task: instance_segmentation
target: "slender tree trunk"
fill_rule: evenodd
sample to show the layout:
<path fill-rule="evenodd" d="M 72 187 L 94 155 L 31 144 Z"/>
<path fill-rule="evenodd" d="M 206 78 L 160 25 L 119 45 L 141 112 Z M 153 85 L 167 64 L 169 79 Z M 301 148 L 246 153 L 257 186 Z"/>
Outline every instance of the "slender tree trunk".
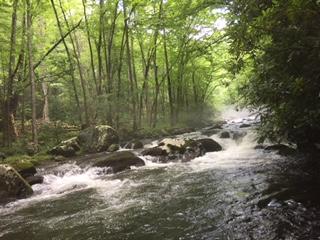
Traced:
<path fill-rule="evenodd" d="M 98 31 L 99 35 L 98 37 L 98 41 L 96 44 L 97 53 L 98 63 L 98 95 L 101 95 L 102 93 L 103 72 L 102 59 L 102 44 L 103 26 L 103 14 L 104 0 L 99 0 L 99 26 Z"/>
<path fill-rule="evenodd" d="M 155 30 L 154 37 L 154 48 L 153 59 L 154 69 L 155 89 L 155 96 L 154 101 L 153 108 L 150 120 L 151 120 L 151 125 L 153 128 L 156 127 L 158 115 L 158 100 L 160 88 L 159 80 L 158 75 L 157 55 L 157 49 L 159 30 L 159 26 L 157 26 Z M 159 11 L 159 21 L 161 18 L 163 1 L 160 2 Z"/>
<path fill-rule="evenodd" d="M 26 0 L 27 4 L 27 38 L 28 52 L 29 72 L 29 79 L 31 83 L 31 96 L 32 116 L 32 141 L 34 145 L 35 150 L 37 150 L 38 146 L 37 126 L 36 117 L 36 91 L 35 78 L 33 64 L 33 52 L 32 39 L 33 35 L 32 28 L 32 19 L 31 8 L 31 4 L 30 0 Z"/>
<path fill-rule="evenodd" d="M 73 50 L 74 56 L 75 56 L 78 69 L 80 78 L 80 82 L 82 90 L 83 97 L 84 109 L 86 125 L 87 127 L 90 126 L 90 119 L 88 111 L 87 94 L 86 83 L 84 78 L 83 73 L 82 67 L 80 61 L 80 50 L 78 40 L 75 33 L 74 32 L 74 37 L 73 39 L 72 34 L 69 35 Z M 61 0 L 59 0 L 59 3 L 61 11 L 62 11 L 65 22 L 68 29 L 69 32 L 70 30 L 70 26 L 68 21 L 64 10 L 62 4 Z"/>
<path fill-rule="evenodd" d="M 82 0 L 84 15 L 85 19 L 85 23 L 87 36 L 89 48 L 90 56 L 90 62 L 91 66 L 92 74 L 96 89 L 97 94 L 98 92 L 98 85 L 95 70 L 94 60 L 93 51 L 91 40 L 90 31 L 88 20 L 86 9 L 86 0 Z"/>
<path fill-rule="evenodd" d="M 143 45 L 140 40 L 139 42 L 139 46 L 140 48 L 143 65 L 144 73 L 143 72 L 144 79 L 141 90 L 139 102 L 139 107 L 138 124 L 139 128 L 141 127 L 143 115 L 143 104 L 145 100 L 146 110 L 147 113 L 147 100 L 144 99 L 145 98 L 147 99 L 148 97 L 148 89 L 149 73 L 151 60 L 151 56 L 150 52 L 153 52 L 149 50 L 148 53 L 147 60 L 145 57 Z"/>
<path fill-rule="evenodd" d="M 126 4 L 124 0 L 123 1 L 123 5 L 124 21 L 125 29 L 126 43 L 127 61 L 128 67 L 128 71 L 130 83 L 130 90 L 132 101 L 132 108 L 133 126 L 133 130 L 135 130 L 137 129 L 136 108 L 136 102 L 134 84 L 134 79 L 132 65 L 131 53 L 130 46 L 130 42 L 128 25 L 127 12 L 126 8 Z"/>
<path fill-rule="evenodd" d="M 124 51 L 126 43 L 125 34 L 125 28 L 124 28 L 122 36 L 120 52 L 119 59 L 119 63 L 117 71 L 118 78 L 117 91 L 117 109 L 118 109 L 116 113 L 116 126 L 118 130 L 120 127 L 120 107 L 122 84 L 122 80 L 121 75 L 123 63 Z"/>
<path fill-rule="evenodd" d="M 77 106 L 77 110 L 79 115 L 80 125 L 82 125 L 82 116 L 81 111 L 80 102 L 76 86 L 76 82 L 74 73 L 75 71 L 70 51 L 67 45 L 63 34 L 62 29 L 58 15 L 54 2 L 54 0 L 50 0 L 55 16 L 59 31 L 63 43 L 67 54 L 71 75 L 72 84 L 74 92 L 76 102 Z"/>
<path fill-rule="evenodd" d="M 41 83 L 41 87 L 43 95 L 43 101 L 42 116 L 42 120 L 44 123 L 48 123 L 50 122 L 49 111 L 49 100 L 48 96 L 49 90 L 49 86 L 45 79 L 43 79 Z M 40 21 L 41 26 L 40 29 L 40 35 L 43 41 L 40 44 L 42 49 L 46 48 L 45 47 L 43 44 L 46 36 L 46 23 L 44 18 L 41 18 Z M 41 70 L 44 74 L 47 72 L 46 68 L 42 66 Z"/>
<path fill-rule="evenodd" d="M 114 7 L 113 15 L 110 32 L 107 43 L 106 42 L 106 33 L 105 29 L 104 32 L 105 48 L 106 46 L 105 53 L 107 79 L 107 85 L 108 103 L 107 116 L 107 120 L 108 124 L 112 125 L 113 121 L 112 116 L 112 110 L 113 112 L 112 105 L 112 95 L 111 97 L 113 86 L 113 72 L 112 55 L 112 51 L 115 34 L 116 26 L 116 22 L 118 15 L 118 10 L 119 0 L 117 0 Z"/>
<path fill-rule="evenodd" d="M 12 108 L 17 104 L 14 104 L 16 99 L 14 98 L 13 89 L 14 76 L 13 71 L 15 63 L 16 39 L 17 18 L 17 14 L 18 0 L 14 0 L 13 5 L 11 23 L 11 33 L 10 44 L 9 63 L 7 80 L 4 84 L 4 99 L 1 105 L 2 105 L 3 124 L 3 142 L 5 146 L 10 146 L 11 144 L 16 138 L 18 134 L 15 128 L 14 115 L 15 109 Z"/>
<path fill-rule="evenodd" d="M 48 91 L 49 87 L 47 82 L 43 81 L 41 84 L 43 94 L 44 98 L 43 111 L 42 118 L 43 122 L 47 123 L 50 122 L 49 111 L 49 106 Z"/>
<path fill-rule="evenodd" d="M 174 107 L 172 91 L 171 77 L 170 73 L 169 64 L 168 52 L 167 47 L 166 35 L 166 31 L 167 30 L 163 29 L 163 43 L 165 59 L 166 76 L 167 80 L 167 88 L 169 101 L 170 115 L 170 121 L 171 125 L 175 125 L 174 116 Z"/>

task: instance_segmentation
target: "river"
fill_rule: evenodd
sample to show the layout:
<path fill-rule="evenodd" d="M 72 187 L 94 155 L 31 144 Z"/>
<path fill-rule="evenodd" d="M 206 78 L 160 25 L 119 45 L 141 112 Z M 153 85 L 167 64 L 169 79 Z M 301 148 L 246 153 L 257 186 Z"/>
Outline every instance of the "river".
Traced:
<path fill-rule="evenodd" d="M 250 128 L 240 129 L 240 124 L 244 122 L 254 123 L 254 118 L 232 119 L 229 115 L 228 123 L 223 127 L 229 131 L 247 132 L 246 136 L 240 141 L 219 138 L 217 134 L 210 136 L 223 146 L 223 151 L 206 154 L 189 162 L 182 162 L 163 164 L 154 163 L 148 158 L 143 158 L 147 166 L 111 175 L 105 175 L 102 169 L 81 167 L 73 162 L 49 169 L 38 169 L 45 175 L 43 184 L 33 186 L 35 194 L 30 198 L 17 201 L 0 207 L 0 239 L 16 240 L 75 239 L 79 240 L 98 239 L 118 240 L 127 239 L 147 240 L 160 239 L 170 240 L 207 239 L 320 239 L 319 179 L 313 177 L 312 173 L 304 168 L 303 157 L 285 157 L 259 149 L 254 149 L 256 144 L 254 131 Z M 200 131 L 183 135 L 184 137 L 197 138 L 203 137 Z"/>

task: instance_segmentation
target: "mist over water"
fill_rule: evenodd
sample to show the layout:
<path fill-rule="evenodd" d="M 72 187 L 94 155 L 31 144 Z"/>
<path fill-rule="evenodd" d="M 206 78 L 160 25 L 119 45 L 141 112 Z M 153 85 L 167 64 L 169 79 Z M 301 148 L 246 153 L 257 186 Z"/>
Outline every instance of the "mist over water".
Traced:
<path fill-rule="evenodd" d="M 40 169 L 45 175 L 43 184 L 33 186 L 34 194 L 31 198 L 14 202 L 0 208 L 0 239 L 142 239 L 315 239 L 319 236 L 319 208 L 311 202 L 307 203 L 298 201 L 294 194 L 290 194 L 290 178 L 300 174 L 299 170 L 288 175 L 284 170 L 293 161 L 274 153 L 255 149 L 256 137 L 253 130 L 239 127 L 242 123 L 255 124 L 255 118 L 246 111 L 236 111 L 228 106 L 221 116 L 228 121 L 221 131 L 228 131 L 232 134 L 238 133 L 245 137 L 237 140 L 230 139 L 220 139 L 220 133 L 209 136 L 222 145 L 223 151 L 210 153 L 186 163 L 180 162 L 163 164 L 153 162 L 151 157 L 142 157 L 147 166 L 116 174 L 106 175 L 105 170 L 100 168 L 80 167 L 73 162 L 50 169 Z M 197 139 L 206 137 L 199 131 L 178 136 Z"/>

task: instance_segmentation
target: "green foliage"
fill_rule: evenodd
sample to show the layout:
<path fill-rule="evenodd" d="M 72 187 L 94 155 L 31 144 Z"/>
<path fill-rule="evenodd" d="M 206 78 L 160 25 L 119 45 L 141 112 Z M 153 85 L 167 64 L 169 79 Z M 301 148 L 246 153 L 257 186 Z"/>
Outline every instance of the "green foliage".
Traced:
<path fill-rule="evenodd" d="M 269 138 L 274 141 L 285 139 L 298 143 L 300 147 L 305 147 L 312 143 L 319 141 L 320 131 L 320 100 L 319 96 L 320 88 L 320 57 L 319 52 L 320 40 L 320 18 L 319 5 L 316 1 L 308 0 L 268 1 L 248 1 L 238 0 L 232 2 L 230 9 L 231 15 L 230 21 L 231 25 L 229 32 L 233 40 L 232 51 L 236 56 L 235 61 L 235 69 L 240 70 L 238 77 L 240 81 L 239 88 L 244 104 L 254 109 L 258 109 L 262 122 L 261 134 L 263 138 Z"/>

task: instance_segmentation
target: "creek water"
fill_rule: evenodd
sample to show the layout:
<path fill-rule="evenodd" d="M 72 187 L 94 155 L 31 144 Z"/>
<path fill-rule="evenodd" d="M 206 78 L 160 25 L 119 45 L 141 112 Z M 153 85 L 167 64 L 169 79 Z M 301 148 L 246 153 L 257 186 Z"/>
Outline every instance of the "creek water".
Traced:
<path fill-rule="evenodd" d="M 236 119 L 229 118 L 223 129 L 246 134 L 241 140 L 221 139 L 217 133 L 210 136 L 223 146 L 223 151 L 206 154 L 189 162 L 180 162 L 164 164 L 155 163 L 149 158 L 143 158 L 147 166 L 115 174 L 105 175 L 103 169 L 96 168 L 80 167 L 73 162 L 48 169 L 38 169 L 44 176 L 44 184 L 33 185 L 34 193 L 32 197 L 14 202 L 0 208 L 0 239 L 16 240 L 41 239 L 142 239 L 150 240 L 155 239 L 308 239 L 320 239 L 320 226 L 319 185 L 311 173 L 300 167 L 302 161 L 299 157 L 289 158 L 259 149 L 254 149 L 256 143 L 254 131 L 249 128 L 239 128 L 240 124 L 245 122 L 254 123 L 254 118 Z M 183 137 L 204 138 L 200 131 L 183 135 Z"/>

